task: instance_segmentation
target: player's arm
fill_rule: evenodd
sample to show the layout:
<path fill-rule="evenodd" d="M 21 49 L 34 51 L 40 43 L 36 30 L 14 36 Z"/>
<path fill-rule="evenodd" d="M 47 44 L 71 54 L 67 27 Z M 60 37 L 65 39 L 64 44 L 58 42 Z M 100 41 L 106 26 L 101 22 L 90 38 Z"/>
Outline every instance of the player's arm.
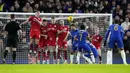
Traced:
<path fill-rule="evenodd" d="M 32 18 L 33 17 L 29 17 L 27 20 L 20 24 L 20 25 L 27 24 Z"/>
<path fill-rule="evenodd" d="M 42 21 L 37 20 L 39 19 L 34 18 L 35 21 L 41 25 L 42 25 Z"/>
<path fill-rule="evenodd" d="M 19 25 L 21 25 L 26 24 L 30 21 L 28 20 L 25 21 Z"/>
<path fill-rule="evenodd" d="M 125 33 L 123 28 L 121 26 L 121 36 L 123 40 L 124 38 Z"/>
<path fill-rule="evenodd" d="M 89 41 L 93 40 L 91 39 L 93 38 L 89 36 L 91 35 L 87 32 L 86 31 L 87 37 L 85 38 Z"/>
<path fill-rule="evenodd" d="M 64 28 L 63 30 L 59 31 L 61 30 L 58 30 L 58 34 L 62 34 L 60 33 L 64 32 Z"/>
<path fill-rule="evenodd" d="M 20 25 L 17 21 L 17 29 L 18 37 L 18 41 L 21 41 L 22 37 L 22 30 Z"/>
<path fill-rule="evenodd" d="M 102 36 L 99 35 L 99 39 L 98 42 L 101 42 L 102 40 Z"/>
<path fill-rule="evenodd" d="M 66 36 L 65 37 L 64 41 L 66 41 L 69 34 L 69 31 L 68 31 Z"/>
<path fill-rule="evenodd" d="M 41 34 L 41 36 L 47 37 L 47 35 Z"/>
<path fill-rule="evenodd" d="M 106 44 L 108 37 L 110 33 L 110 29 L 108 29 L 105 35 L 104 47 L 105 45 L 106 47 Z"/>

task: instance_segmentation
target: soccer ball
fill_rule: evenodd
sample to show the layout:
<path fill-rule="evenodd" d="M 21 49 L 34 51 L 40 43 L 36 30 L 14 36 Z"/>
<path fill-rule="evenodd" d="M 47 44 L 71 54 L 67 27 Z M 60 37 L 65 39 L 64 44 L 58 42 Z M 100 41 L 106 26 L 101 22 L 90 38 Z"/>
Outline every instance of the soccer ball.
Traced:
<path fill-rule="evenodd" d="M 69 22 L 72 22 L 73 21 L 73 17 L 71 16 L 69 16 L 68 19 Z"/>

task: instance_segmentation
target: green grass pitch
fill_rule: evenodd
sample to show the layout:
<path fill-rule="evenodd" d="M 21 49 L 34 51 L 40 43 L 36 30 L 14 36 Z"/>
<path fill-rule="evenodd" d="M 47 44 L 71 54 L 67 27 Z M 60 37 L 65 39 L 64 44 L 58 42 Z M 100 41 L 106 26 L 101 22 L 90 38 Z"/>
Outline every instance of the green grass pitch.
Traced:
<path fill-rule="evenodd" d="M 55 65 L 57 64 L 51 65 L 52 64 L 47 65 L 46 63 L 46 65 L 32 64 L 14 64 L 16 65 L 8 64 L 1 64 L 0 67 L 0 73 L 130 73 L 130 65 L 120 65 L 122 64 L 108 65 L 103 64 L 101 65 L 97 64 L 95 65 L 81 64 L 82 65 L 71 64 Z"/>

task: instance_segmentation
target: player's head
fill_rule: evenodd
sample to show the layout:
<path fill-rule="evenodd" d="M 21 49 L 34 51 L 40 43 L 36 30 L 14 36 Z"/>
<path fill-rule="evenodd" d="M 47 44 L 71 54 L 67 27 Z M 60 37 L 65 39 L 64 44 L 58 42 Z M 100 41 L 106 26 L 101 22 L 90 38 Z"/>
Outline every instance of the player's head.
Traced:
<path fill-rule="evenodd" d="M 46 26 L 47 26 L 47 20 L 43 20 L 43 25 Z"/>
<path fill-rule="evenodd" d="M 86 29 L 85 25 L 80 25 L 80 30 L 85 30 Z"/>
<path fill-rule="evenodd" d="M 10 17 L 11 19 L 15 19 L 15 15 L 13 14 L 11 14 Z"/>
<path fill-rule="evenodd" d="M 51 23 L 54 24 L 55 24 L 56 21 L 54 17 L 51 18 Z"/>
<path fill-rule="evenodd" d="M 75 24 L 71 24 L 70 26 L 71 30 L 76 30 L 76 25 Z"/>
<path fill-rule="evenodd" d="M 35 14 L 36 17 L 39 17 L 40 15 L 40 11 L 37 11 Z"/>
<path fill-rule="evenodd" d="M 59 20 L 59 24 L 61 25 L 64 25 L 64 20 Z"/>
<path fill-rule="evenodd" d="M 97 27 L 95 27 L 95 34 L 99 34 L 99 28 Z"/>
<path fill-rule="evenodd" d="M 116 24 L 120 24 L 120 21 L 117 19 L 115 19 L 114 22 Z"/>

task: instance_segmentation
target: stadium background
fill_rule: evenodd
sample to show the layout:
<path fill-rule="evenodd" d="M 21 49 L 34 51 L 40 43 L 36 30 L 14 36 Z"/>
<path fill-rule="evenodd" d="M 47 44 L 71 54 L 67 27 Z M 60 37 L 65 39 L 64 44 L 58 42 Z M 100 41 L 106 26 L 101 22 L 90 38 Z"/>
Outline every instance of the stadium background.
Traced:
<path fill-rule="evenodd" d="M 93 0 L 0 0 L 0 11 L 3 12 L 34 12 L 38 10 L 45 13 L 112 13 L 113 15 L 113 20 L 116 19 L 120 20 L 121 25 L 125 20 L 126 16 L 127 17 L 130 19 L 130 4 L 129 0 Z M 18 47 L 17 56 L 18 54 L 17 58 L 16 63 L 24 64 L 28 63 L 27 52 L 28 54 L 29 46 L 29 27 L 31 26 L 27 25 L 23 25 L 25 26 L 22 26 L 23 33 L 22 37 L 21 42 L 18 43 Z M 104 33 L 108 25 L 108 21 L 106 17 L 101 17 L 103 18 L 92 18 L 80 19 L 75 22 L 79 25 L 81 24 L 85 24 L 89 27 L 88 29 L 89 33 L 93 34 L 95 26 L 100 28 L 101 35 L 104 36 Z M 114 53 L 114 58 L 113 63 L 122 63 L 122 61 L 118 52 L 118 50 L 115 50 Z M 7 23 L 8 19 L 0 19 L 0 20 L 3 24 L 0 25 L 1 29 L 0 31 L 2 32 L 3 31 L 2 29 L 6 23 Z M 103 56 L 103 63 L 107 62 L 106 61 L 106 54 L 104 51 L 104 47 L 102 52 Z M 0 64 L 2 60 L 2 53 L 4 48 L 1 45 L 0 60 Z M 7 58 L 7 63 L 11 63 L 11 54 L 9 54 Z M 6 39 L 3 38 L 2 33 L 1 33 L 1 37 L 0 37 L 3 41 L 5 47 Z M 130 59 L 130 54 L 128 52 L 127 57 L 127 59 L 128 63 L 130 63 L 130 60 L 129 61 L 128 59 Z M 25 20 L 16 20 L 20 23 L 24 21 Z M 15 16 L 18 17 L 29 17 L 27 16 Z M 66 20 L 66 25 L 69 25 Z M 5 16 L 6 17 L 10 15 Z M 84 62 L 83 60 L 82 62 Z"/>

